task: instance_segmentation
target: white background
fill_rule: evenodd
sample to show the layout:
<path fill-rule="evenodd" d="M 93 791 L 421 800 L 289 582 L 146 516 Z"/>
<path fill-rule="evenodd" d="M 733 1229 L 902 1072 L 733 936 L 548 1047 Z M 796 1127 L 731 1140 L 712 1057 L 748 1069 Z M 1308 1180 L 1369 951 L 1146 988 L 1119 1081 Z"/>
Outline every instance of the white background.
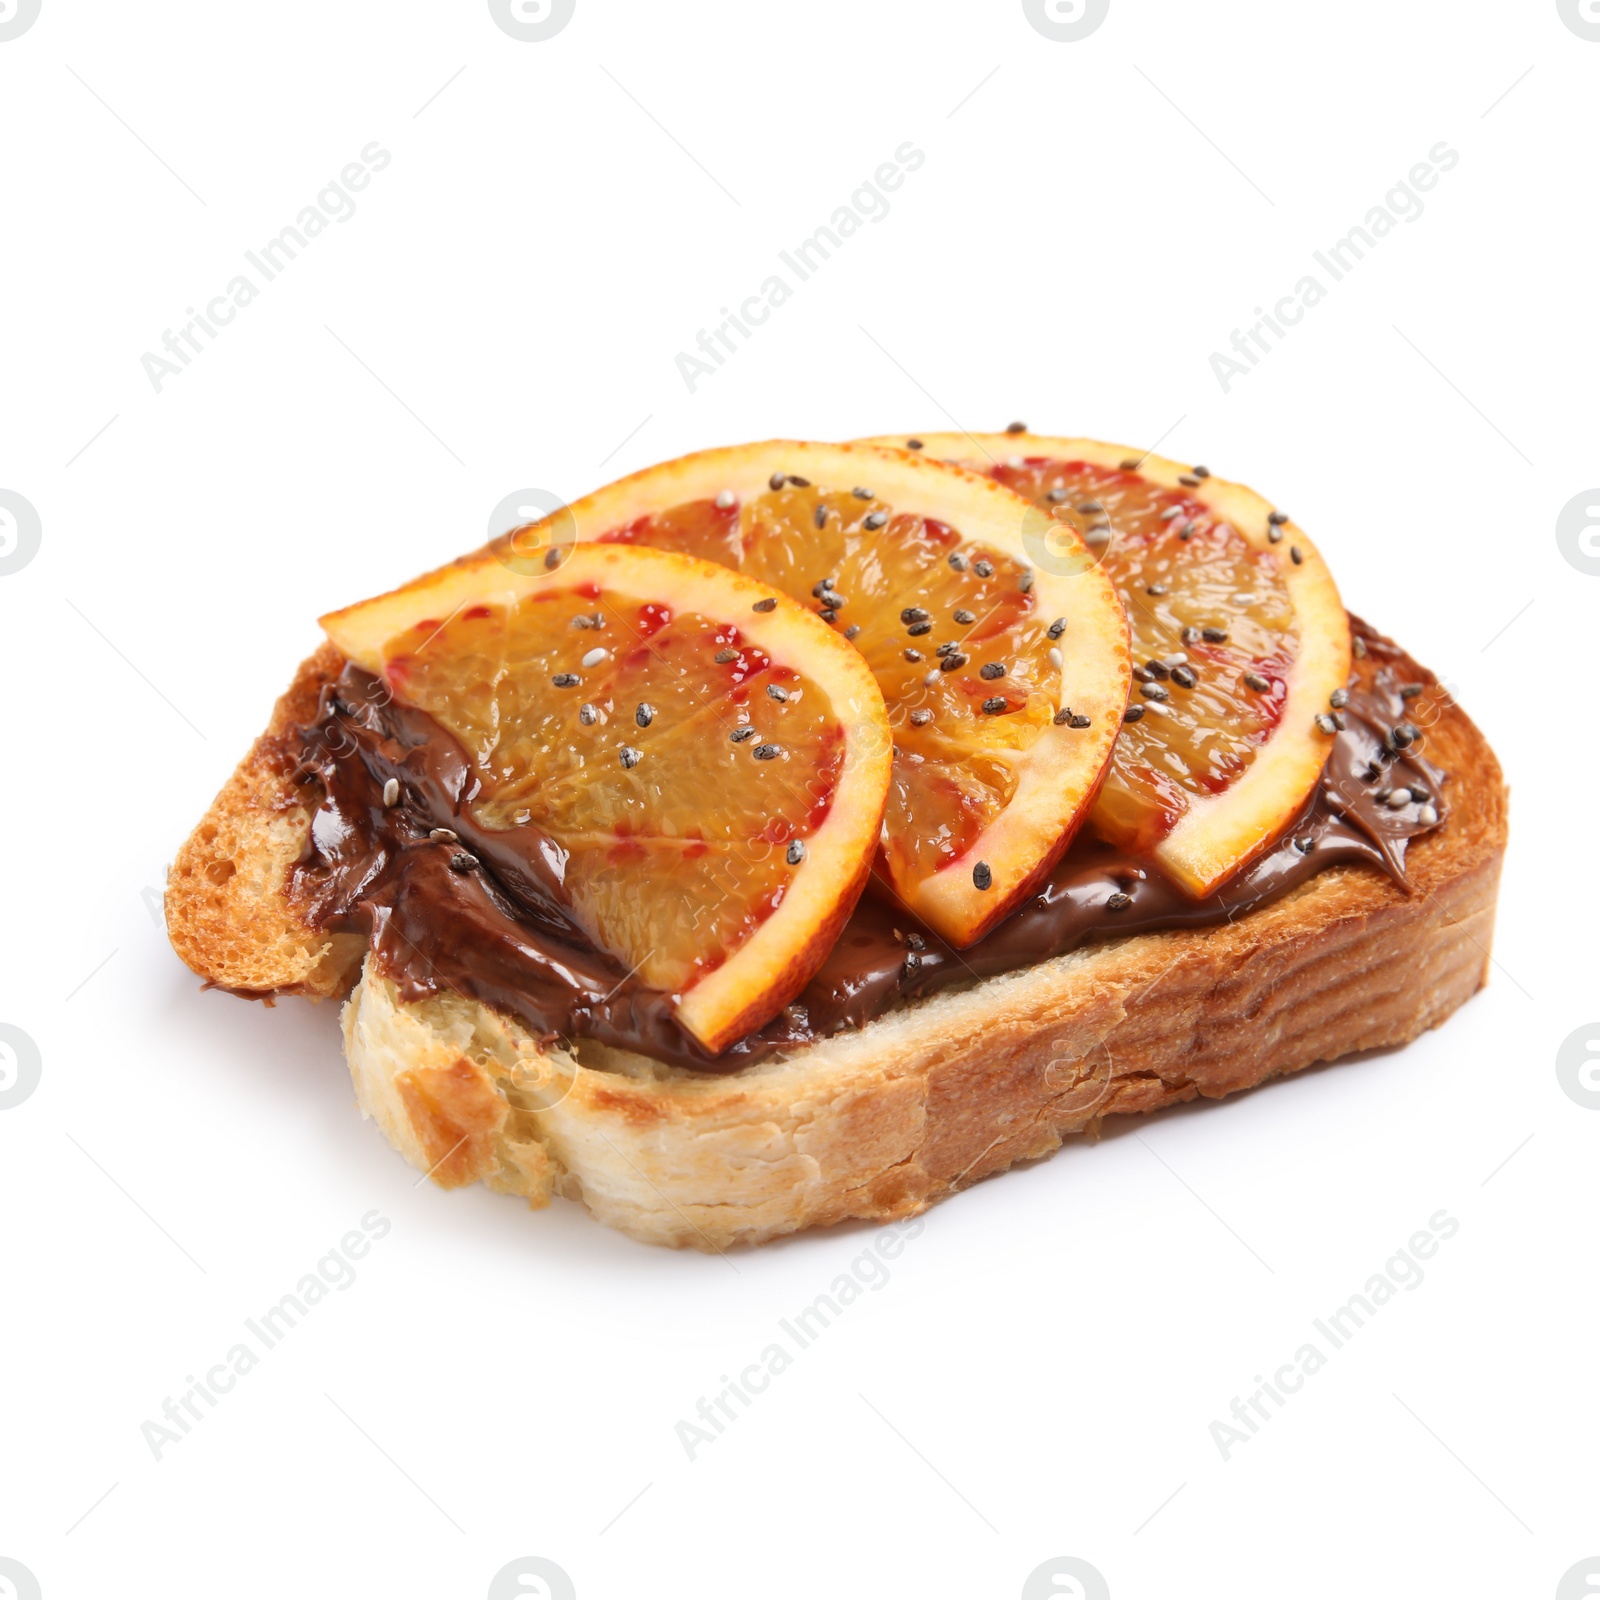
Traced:
<path fill-rule="evenodd" d="M 1119 0 L 1090 39 L 1050 42 L 1014 1 L 787 5 L 584 0 L 557 38 L 516 43 L 479 4 L 44 4 L 36 25 L 0 48 L 0 483 L 38 508 L 41 551 L 0 583 L 6 913 L 1 1020 L 37 1042 L 41 1086 L 0 1120 L 0 1555 L 25 1564 L 45 1595 L 480 1597 L 513 1557 L 557 1561 L 580 1596 L 1014 1595 L 1047 1557 L 1091 1561 L 1115 1596 L 1554 1595 L 1563 1572 L 1600 1551 L 1595 1460 L 1595 1165 L 1600 1116 L 1561 1092 L 1554 1054 L 1595 1013 L 1593 644 L 1600 583 L 1558 553 L 1557 513 L 1596 482 L 1594 112 L 1600 56 L 1546 1 L 1326 6 Z M 637 1246 L 564 1202 L 539 1215 L 491 1194 L 424 1187 L 354 1110 L 331 1007 L 251 1005 L 201 989 L 168 949 L 153 907 L 165 867 L 317 637 L 313 618 L 481 542 L 491 507 L 526 485 L 569 497 L 658 458 L 740 439 L 1003 425 L 1014 417 L 1203 461 L 1286 505 L 1326 551 L 1348 602 L 1457 686 L 1516 789 L 1492 985 L 1443 1028 L 1409 1048 L 1127 1127 L 943 1204 L 871 1291 L 692 1463 L 673 1429 L 858 1256 L 874 1233 L 843 1229 L 721 1259 Z M 158 1463 L 140 1429 L 374 1207 L 393 1222 L 349 1289 L 332 1295 Z M 909 139 L 927 162 L 734 358 L 690 394 L 673 360 Z M 1460 1223 L 1425 1271 L 1226 1463 L 1207 1430 L 1442 1207 Z M 1207 362 L 1442 139 L 1460 164 L 1228 395 Z M 393 161 L 315 242 L 158 395 L 140 362 L 374 139 Z"/>

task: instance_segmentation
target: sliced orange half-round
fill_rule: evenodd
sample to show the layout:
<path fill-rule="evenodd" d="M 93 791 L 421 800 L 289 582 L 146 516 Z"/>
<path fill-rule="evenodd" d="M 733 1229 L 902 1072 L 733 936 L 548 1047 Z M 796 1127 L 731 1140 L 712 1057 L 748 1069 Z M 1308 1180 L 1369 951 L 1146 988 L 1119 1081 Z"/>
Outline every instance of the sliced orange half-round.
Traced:
<path fill-rule="evenodd" d="M 858 653 L 826 624 L 774 589 L 710 563 L 649 549 L 591 544 L 554 550 L 516 571 L 487 552 L 321 620 L 331 640 L 352 662 L 384 678 L 398 701 L 431 715 L 462 742 L 478 780 L 472 816 L 484 828 L 535 827 L 552 842 L 574 915 L 596 944 L 651 986 L 675 995 L 678 1021 L 713 1053 L 770 1019 L 801 990 L 827 954 L 869 876 L 889 785 L 891 740 L 881 693 Z"/>
<path fill-rule="evenodd" d="M 1115 590 L 1071 528 L 1058 529 L 1073 559 L 1041 567 L 1029 556 L 1028 529 L 1045 519 L 1026 500 L 983 476 L 899 451 L 783 440 L 701 452 L 633 474 L 492 546 L 502 560 L 537 561 L 544 545 L 573 539 L 674 549 L 727 564 L 797 599 L 859 651 L 882 689 L 894 738 L 893 775 L 883 829 L 881 876 L 892 895 L 954 945 L 968 946 L 1001 920 L 1050 870 L 1095 800 L 1126 704 L 1130 668 L 1126 624 Z"/>
<path fill-rule="evenodd" d="M 1021 493 L 1072 537 L 1034 529 L 1039 566 L 1073 562 L 1081 539 L 1119 589 L 1128 617 L 1134 647 L 1134 694 L 1091 824 L 1119 845 L 1148 850 L 1193 896 L 1206 897 L 1281 835 L 1319 779 L 1337 725 L 1351 651 L 1348 617 L 1326 563 L 1303 531 L 1252 490 L 1157 456 L 1099 442 L 1010 432 L 979 435 L 948 433 L 915 436 L 926 455 L 962 463 Z"/>

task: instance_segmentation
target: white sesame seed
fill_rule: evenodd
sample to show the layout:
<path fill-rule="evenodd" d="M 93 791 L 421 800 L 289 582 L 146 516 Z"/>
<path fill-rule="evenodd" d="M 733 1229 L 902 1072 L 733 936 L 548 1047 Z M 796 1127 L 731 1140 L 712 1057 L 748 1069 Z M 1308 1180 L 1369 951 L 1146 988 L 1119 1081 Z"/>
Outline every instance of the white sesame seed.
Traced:
<path fill-rule="evenodd" d="M 1053 647 L 1048 651 L 1048 658 L 1052 666 L 1059 670 L 1063 664 L 1063 657 L 1059 648 Z"/>
<path fill-rule="evenodd" d="M 400 797 L 400 784 L 397 778 L 391 778 L 386 781 L 383 791 L 383 803 L 386 808 L 391 808 L 398 804 Z"/>
<path fill-rule="evenodd" d="M 608 652 L 605 647 L 597 647 L 585 653 L 581 660 L 581 666 L 587 669 L 595 666 L 607 658 Z"/>
<path fill-rule="evenodd" d="M 1439 814 L 1436 808 L 1430 804 L 1425 804 L 1419 809 L 1418 821 L 1427 826 L 1435 825 L 1439 820 Z"/>
<path fill-rule="evenodd" d="M 925 687 L 931 687 L 937 684 L 940 678 L 940 670 L 936 669 L 926 674 L 923 681 Z"/>
<path fill-rule="evenodd" d="M 716 508 L 725 510 L 732 508 L 737 502 L 737 496 L 730 490 L 723 490 L 716 495 L 715 502 Z"/>

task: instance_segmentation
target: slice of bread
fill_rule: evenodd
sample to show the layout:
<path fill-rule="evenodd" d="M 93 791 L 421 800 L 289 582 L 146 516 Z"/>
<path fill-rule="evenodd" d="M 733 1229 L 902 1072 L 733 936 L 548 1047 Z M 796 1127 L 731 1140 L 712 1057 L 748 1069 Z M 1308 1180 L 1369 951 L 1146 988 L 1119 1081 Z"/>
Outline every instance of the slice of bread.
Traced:
<path fill-rule="evenodd" d="M 1213 928 L 1127 936 L 906 1005 L 861 1029 L 725 1076 L 697 1073 L 591 1043 L 539 1045 L 516 1019 L 455 994 L 409 1003 L 365 956 L 365 939 L 309 929 L 286 892 L 287 875 L 308 839 L 309 800 L 296 786 L 292 727 L 313 718 L 319 693 L 343 663 L 327 645 L 303 664 L 268 727 L 177 856 L 165 896 L 170 939 L 183 960 L 212 984 L 245 994 L 350 995 L 342 1017 L 345 1046 L 359 1102 L 405 1158 L 446 1188 L 481 1181 L 542 1207 L 560 1193 L 639 1240 L 715 1251 L 845 1219 L 906 1218 L 954 1190 L 1059 1147 L 1065 1135 L 1095 1130 L 1103 1117 L 1224 1095 L 1350 1052 L 1403 1043 L 1437 1025 L 1486 981 L 1506 823 L 1506 793 L 1494 752 L 1453 703 L 1428 730 L 1427 756 L 1450 775 L 1446 824 L 1410 844 L 1409 895 L 1373 868 L 1331 867 L 1278 901 Z"/>

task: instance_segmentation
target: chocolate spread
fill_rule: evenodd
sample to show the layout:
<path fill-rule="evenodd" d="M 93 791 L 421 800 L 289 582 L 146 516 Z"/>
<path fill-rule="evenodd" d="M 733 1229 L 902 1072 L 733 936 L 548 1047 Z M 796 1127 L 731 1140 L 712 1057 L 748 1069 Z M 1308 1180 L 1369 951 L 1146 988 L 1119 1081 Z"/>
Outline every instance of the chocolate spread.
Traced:
<path fill-rule="evenodd" d="M 541 1039 L 587 1038 L 688 1068 L 723 1073 L 870 1022 L 904 1001 L 1041 962 L 1096 938 L 1219 923 L 1281 896 L 1327 867 L 1360 863 L 1380 868 L 1404 888 L 1406 841 L 1439 824 L 1445 775 L 1419 754 L 1426 708 L 1438 705 L 1432 682 L 1398 648 L 1352 617 L 1358 658 L 1318 789 L 1272 848 L 1205 900 L 1192 899 L 1149 857 L 1132 855 L 1080 833 L 1040 891 L 976 945 L 957 952 L 902 907 L 876 877 L 803 994 L 767 1025 L 713 1057 L 674 1020 L 672 996 L 643 984 L 586 937 L 563 886 L 564 851 L 535 826 L 487 830 L 473 819 L 479 785 L 463 747 L 432 717 L 394 702 L 383 682 L 351 665 L 324 691 L 316 720 L 300 732 L 302 782 L 318 797 L 307 852 L 292 874 L 291 890 L 315 927 L 368 933 L 378 963 L 409 1001 L 451 990 L 516 1016 Z M 383 804 L 390 779 L 400 786 L 397 803 Z"/>

